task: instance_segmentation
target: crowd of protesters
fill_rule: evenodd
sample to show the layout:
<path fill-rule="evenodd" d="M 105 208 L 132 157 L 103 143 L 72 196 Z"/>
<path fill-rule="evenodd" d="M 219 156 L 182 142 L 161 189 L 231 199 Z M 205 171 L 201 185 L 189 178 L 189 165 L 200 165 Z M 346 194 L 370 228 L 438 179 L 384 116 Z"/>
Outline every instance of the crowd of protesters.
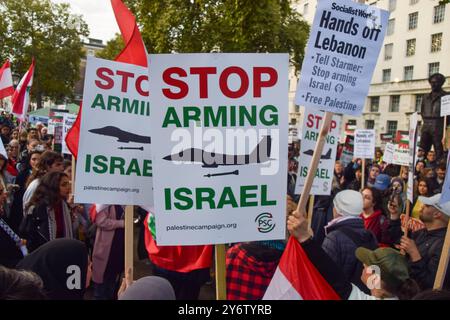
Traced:
<path fill-rule="evenodd" d="M 178 272 L 161 267 L 154 260 L 153 273 L 158 276 L 142 278 L 135 282 L 121 281 L 124 274 L 124 207 L 116 205 L 96 207 L 94 216 L 90 215 L 92 207 L 74 204 L 71 186 L 71 160 L 52 150 L 52 137 L 44 125 L 28 126 L 19 129 L 8 113 L 0 116 L 0 130 L 6 153 L 0 156 L 0 275 L 3 285 L 0 289 L 0 299 L 82 299 L 86 297 L 86 288 L 93 287 L 93 298 L 98 299 L 197 299 L 201 288 L 210 278 L 210 268 L 205 267 L 183 272 Z M 433 149 L 425 153 L 419 148 L 414 169 L 414 200 L 410 205 L 411 217 L 407 222 L 405 218 L 408 168 L 385 163 L 383 159 L 383 150 L 377 149 L 375 160 L 354 159 L 344 166 L 338 159 L 335 164 L 331 194 L 327 196 L 316 196 L 310 230 L 302 213 L 296 211 L 299 195 L 294 193 L 298 167 L 299 145 L 294 143 L 290 147 L 287 183 L 287 203 L 288 231 L 301 242 L 310 259 L 342 299 L 425 299 L 431 297 L 448 298 L 446 291 L 431 291 L 435 279 L 450 216 L 450 204 L 440 206 L 439 202 L 447 168 L 444 156 L 437 160 Z M 286 245 L 285 240 L 229 244 L 226 259 L 228 299 L 253 300 L 262 298 L 274 274 Z M 369 289 L 367 282 L 367 267 L 376 264 L 382 269 L 380 290 Z M 82 285 L 73 290 L 67 287 L 67 265 L 75 265 L 80 267 Z M 450 278 L 447 274 L 444 289 L 450 289 Z M 148 260 L 149 254 L 139 254 Z"/>

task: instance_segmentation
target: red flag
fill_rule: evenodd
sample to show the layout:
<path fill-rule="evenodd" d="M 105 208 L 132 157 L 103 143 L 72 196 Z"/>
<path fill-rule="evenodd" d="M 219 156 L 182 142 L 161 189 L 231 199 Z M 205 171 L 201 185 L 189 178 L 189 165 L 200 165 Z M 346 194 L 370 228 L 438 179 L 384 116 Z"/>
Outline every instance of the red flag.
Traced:
<path fill-rule="evenodd" d="M 330 285 L 323 277 L 311 262 L 296 238 L 290 237 L 286 248 L 281 258 L 277 269 L 265 294 L 263 299 L 268 300 L 340 300 L 339 296 Z"/>
<path fill-rule="evenodd" d="M 28 109 L 29 103 L 29 96 L 33 80 L 35 61 L 33 57 L 32 63 L 27 72 L 22 78 L 13 95 L 12 99 L 13 105 L 12 109 L 12 113 L 18 117 L 22 122 Z"/>
<path fill-rule="evenodd" d="M 6 61 L 0 69 L 0 99 L 13 95 L 14 91 L 11 69 L 10 68 L 10 64 L 9 60 L 6 60 Z"/>
<path fill-rule="evenodd" d="M 212 264 L 212 253 L 213 245 L 182 246 L 158 246 L 153 237 L 150 228 L 150 215 L 149 213 L 144 221 L 145 228 L 145 244 L 149 257 L 154 264 L 159 267 L 168 270 L 185 273 L 195 270 L 206 268 L 210 268 Z"/>
<path fill-rule="evenodd" d="M 115 61 L 147 67 L 148 66 L 147 59 L 147 53 L 134 16 L 123 3 L 121 0 L 111 0 L 112 7 L 124 41 L 125 46 L 121 53 L 116 57 Z M 82 110 L 81 105 L 77 118 L 72 127 L 68 132 L 66 136 L 66 143 L 69 150 L 76 158 L 78 153 L 78 146 L 80 127 L 81 112 Z"/>

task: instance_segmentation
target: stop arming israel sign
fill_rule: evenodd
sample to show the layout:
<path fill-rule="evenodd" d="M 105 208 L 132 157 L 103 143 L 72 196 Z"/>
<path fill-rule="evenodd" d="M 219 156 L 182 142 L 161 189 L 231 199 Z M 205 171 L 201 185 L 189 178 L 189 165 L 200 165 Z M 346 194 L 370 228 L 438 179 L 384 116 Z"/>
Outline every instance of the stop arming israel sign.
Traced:
<path fill-rule="evenodd" d="M 305 55 L 303 62 L 301 76 L 299 81 L 295 100 L 296 104 L 331 112 L 353 115 L 361 115 L 373 72 L 383 41 L 387 25 L 389 13 L 384 10 L 346 0 L 320 0 L 318 4 Z"/>
<path fill-rule="evenodd" d="M 77 166 L 76 175 L 75 201 L 79 203 L 92 203 L 134 205 L 153 205 L 151 146 L 153 142 L 150 137 L 149 126 L 150 120 L 150 104 L 148 100 L 148 69 L 139 66 L 88 57 L 87 61 L 84 91 Z"/>
<path fill-rule="evenodd" d="M 287 152 L 288 130 L 287 124 L 288 96 L 288 54 L 188 54 L 166 55 L 150 55 L 150 99 L 152 107 L 151 123 L 153 141 L 154 192 L 156 219 L 156 237 L 158 245 L 194 245 L 277 239 L 285 238 L 285 209 L 287 186 Z"/>
<path fill-rule="evenodd" d="M 340 116 L 335 115 L 332 120 L 330 130 L 326 138 L 326 141 L 314 179 L 310 194 L 313 195 L 330 195 L 332 183 L 337 147 L 339 142 L 340 124 Z M 295 193 L 300 195 L 304 186 L 314 150 L 318 139 L 324 113 L 319 111 L 311 111 L 305 110 L 302 129 L 301 147 Z"/>

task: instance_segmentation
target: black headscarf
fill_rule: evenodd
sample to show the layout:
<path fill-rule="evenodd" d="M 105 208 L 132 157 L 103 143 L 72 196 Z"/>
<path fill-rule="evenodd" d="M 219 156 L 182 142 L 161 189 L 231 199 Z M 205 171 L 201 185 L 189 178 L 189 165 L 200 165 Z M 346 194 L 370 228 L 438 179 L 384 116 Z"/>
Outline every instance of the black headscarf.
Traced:
<path fill-rule="evenodd" d="M 88 261 L 88 253 L 85 244 L 78 240 L 66 239 L 55 239 L 43 245 L 22 260 L 16 267 L 18 269 L 23 269 L 32 271 L 38 274 L 43 281 L 45 288 L 50 299 L 61 300 L 82 300 L 85 292 Z"/>

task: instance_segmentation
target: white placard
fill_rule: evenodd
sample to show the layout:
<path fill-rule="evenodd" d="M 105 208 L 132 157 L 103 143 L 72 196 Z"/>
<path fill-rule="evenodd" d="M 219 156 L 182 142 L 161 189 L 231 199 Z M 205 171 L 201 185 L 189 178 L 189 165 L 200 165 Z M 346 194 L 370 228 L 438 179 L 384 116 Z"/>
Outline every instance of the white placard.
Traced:
<path fill-rule="evenodd" d="M 367 129 L 363 130 L 359 129 L 355 131 L 354 150 L 354 157 L 364 159 L 373 159 L 375 156 L 375 142 L 376 138 L 375 134 L 375 130 L 371 129 Z"/>
<path fill-rule="evenodd" d="M 331 191 L 334 168 L 336 157 L 337 146 L 339 142 L 340 117 L 336 115 L 332 117 L 330 131 L 326 138 L 326 142 L 324 146 L 320 161 L 312 185 L 310 195 L 330 195 Z M 295 193 L 299 194 L 302 192 L 310 166 L 312 157 L 319 135 L 323 119 L 325 113 L 313 110 L 309 111 L 305 108 L 302 129 L 301 148 L 300 153 Z"/>
<path fill-rule="evenodd" d="M 75 202 L 80 203 L 93 203 L 131 205 L 153 205 L 151 146 L 153 142 L 150 136 L 150 103 L 148 99 L 148 69 L 134 65 L 95 58 L 89 56 L 87 60 L 83 101 L 76 175 L 76 183 Z"/>
<path fill-rule="evenodd" d="M 409 153 L 409 148 L 401 145 L 395 144 L 395 147 L 393 155 L 392 164 L 394 164 L 404 166 L 409 166 L 409 162 L 410 158 Z"/>
<path fill-rule="evenodd" d="M 387 164 L 391 164 L 393 161 L 393 157 L 395 149 L 395 145 L 392 143 L 386 143 L 383 155 L 383 161 L 387 163 Z"/>
<path fill-rule="evenodd" d="M 445 116 L 450 115 L 450 95 L 446 95 L 441 97 L 441 116 Z"/>
<path fill-rule="evenodd" d="M 156 219 L 156 236 L 158 245 L 196 245 L 277 239 L 285 239 L 285 212 L 287 180 L 288 114 L 288 54 L 204 54 L 150 55 L 150 98 L 152 109 L 151 127 L 153 137 L 158 137 L 153 143 L 154 192 Z"/>
<path fill-rule="evenodd" d="M 347 0 L 320 0 L 317 5 L 315 16 L 304 57 L 300 79 L 297 89 L 295 101 L 296 104 L 326 111 L 343 114 L 358 115 L 362 113 L 372 76 L 384 38 L 389 16 L 388 11 Z"/>
<path fill-rule="evenodd" d="M 67 133 L 70 130 L 74 123 L 77 117 L 76 115 L 72 114 L 64 114 L 63 122 L 62 143 L 62 153 L 65 154 L 71 154 L 70 150 L 68 149 L 65 141 Z"/>
<path fill-rule="evenodd" d="M 416 112 L 411 115 L 410 121 L 409 134 L 409 169 L 408 174 L 407 195 L 407 199 L 413 203 L 414 199 L 414 194 L 413 196 L 414 188 L 414 178 L 415 164 L 416 144 L 416 140 L 417 136 L 416 131 L 418 119 L 418 114 Z"/>

